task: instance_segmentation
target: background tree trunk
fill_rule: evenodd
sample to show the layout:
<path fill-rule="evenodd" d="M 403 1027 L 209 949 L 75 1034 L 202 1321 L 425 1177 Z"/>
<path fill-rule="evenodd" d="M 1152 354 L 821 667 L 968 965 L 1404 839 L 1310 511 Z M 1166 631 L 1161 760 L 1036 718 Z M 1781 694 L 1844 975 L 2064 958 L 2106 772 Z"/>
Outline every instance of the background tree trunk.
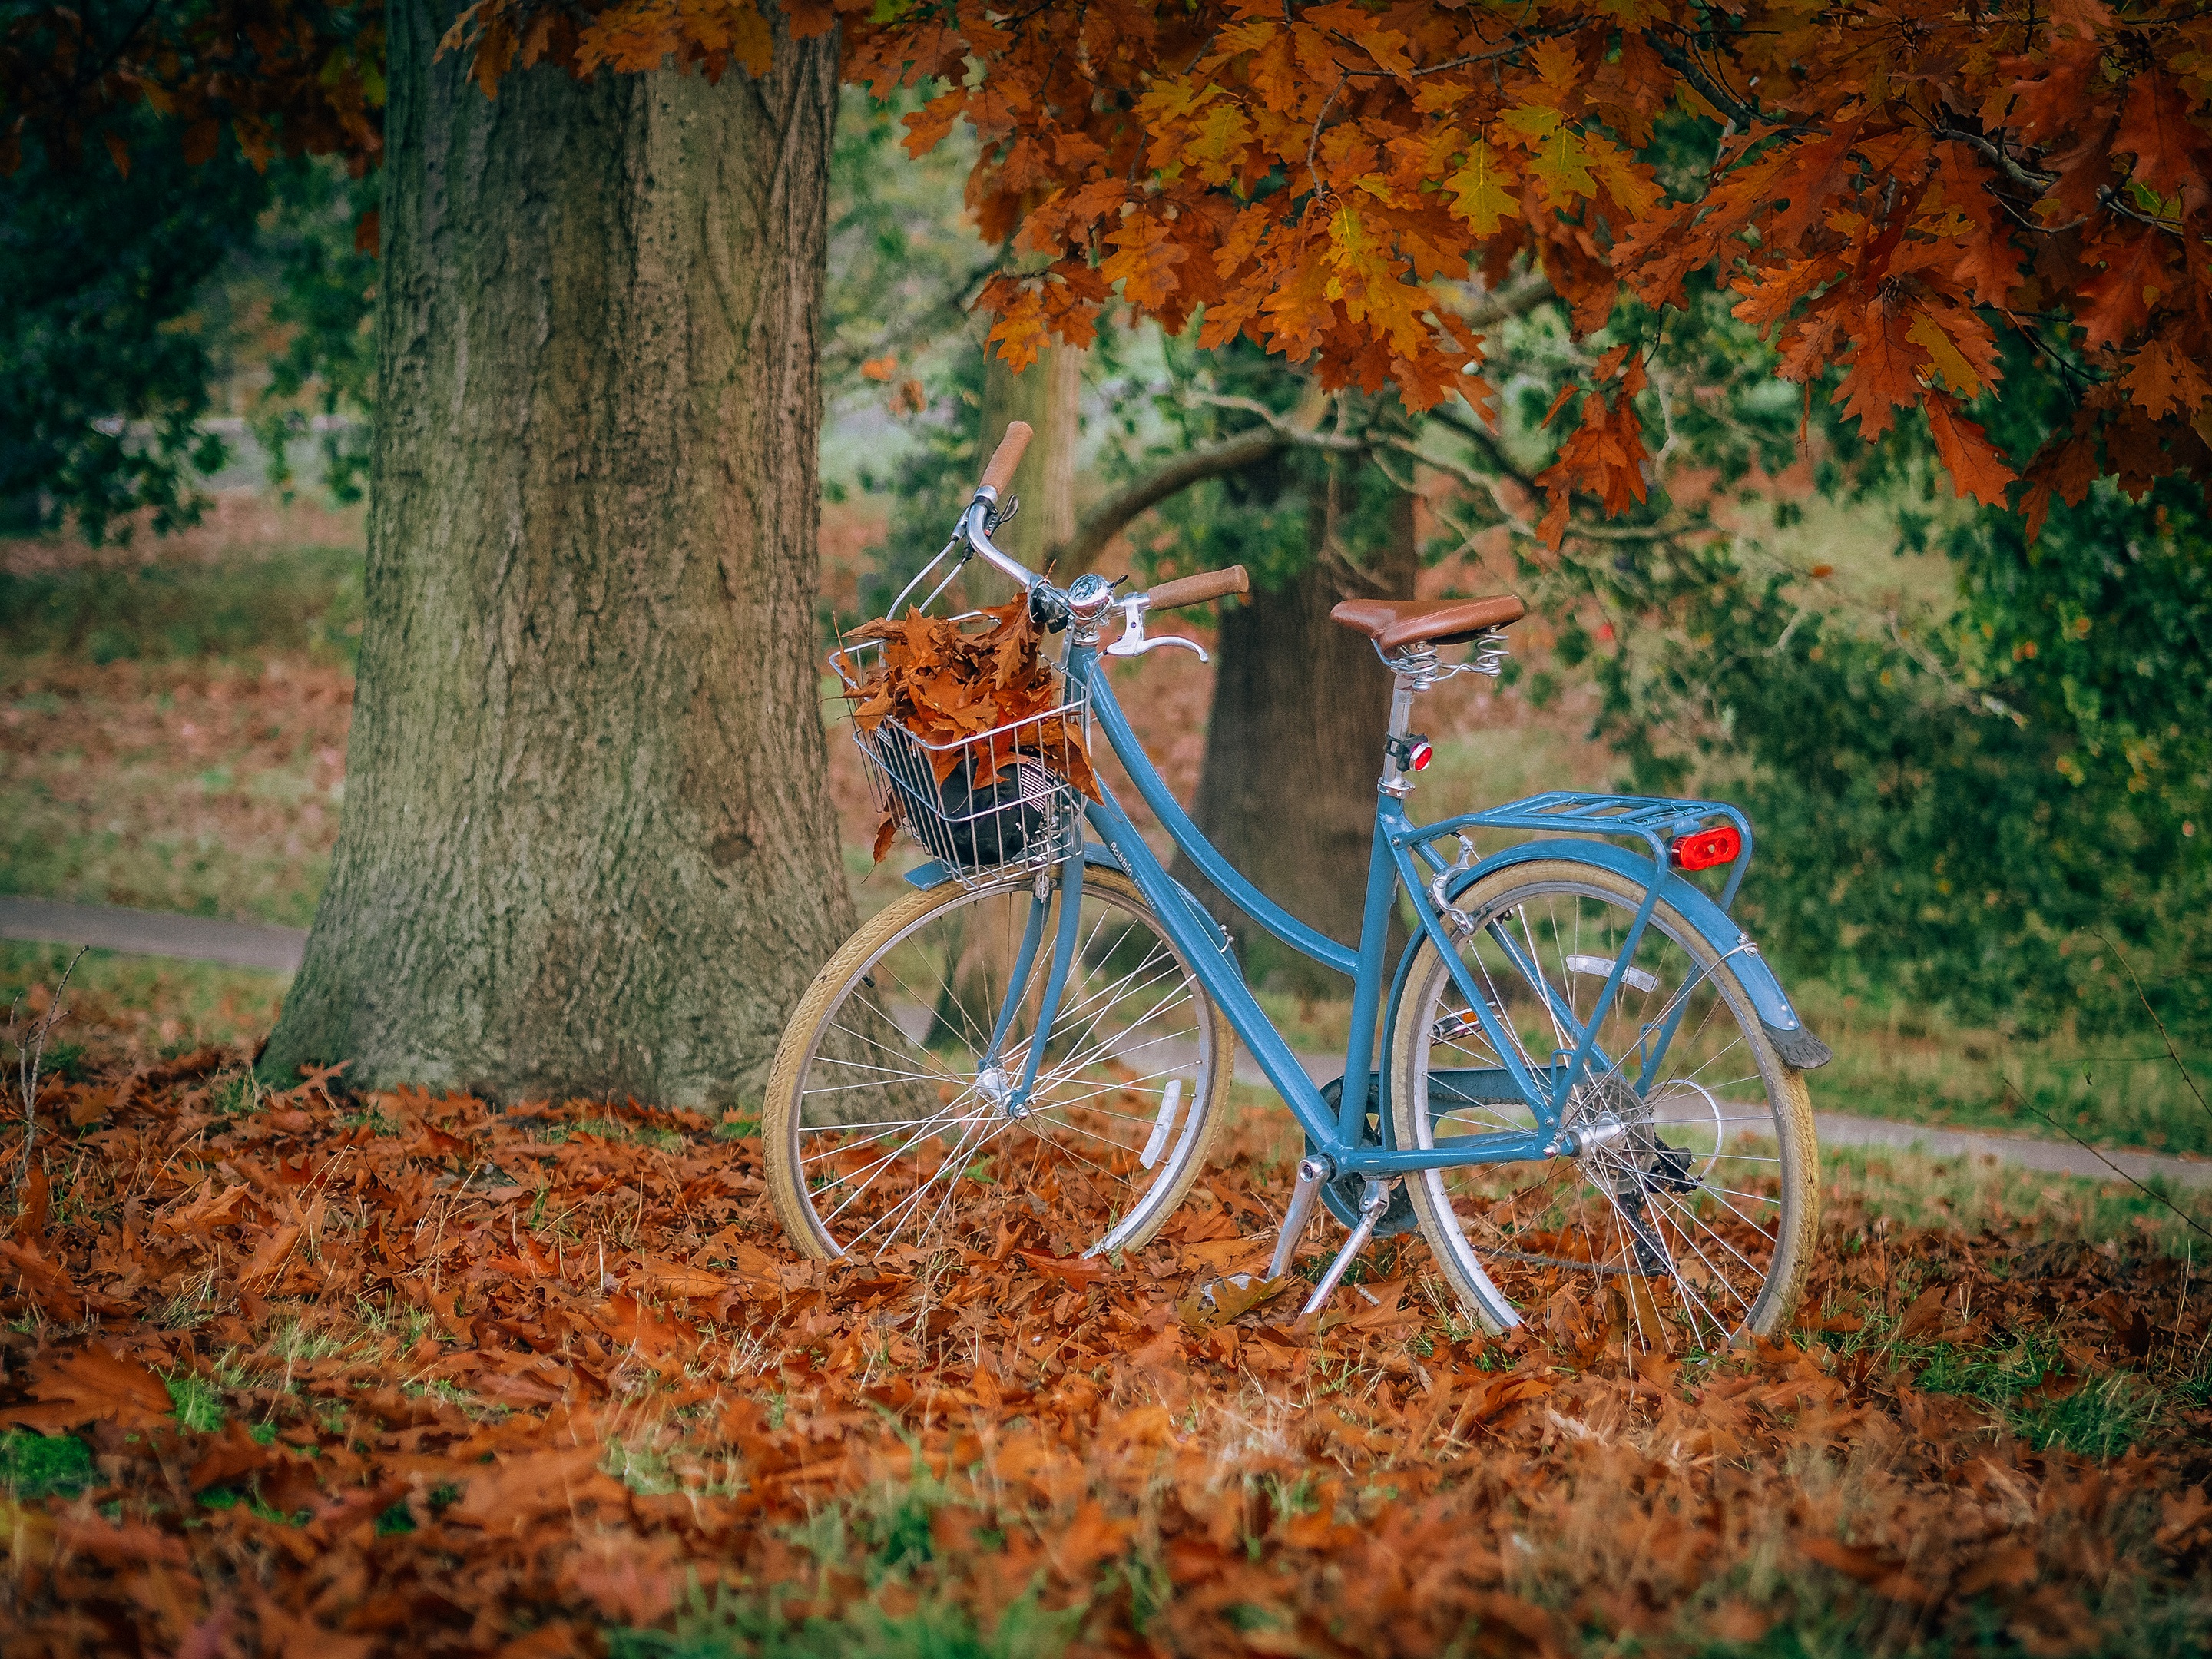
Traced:
<path fill-rule="evenodd" d="M 816 362 L 837 57 L 836 36 L 793 42 L 778 18 L 771 76 L 601 75 L 581 84 L 548 67 L 514 74 L 490 100 L 437 50 L 453 0 L 404 0 L 390 10 L 389 105 L 379 318 L 380 380 L 364 625 L 343 829 L 305 959 L 263 1066 L 286 1080 L 301 1062 L 352 1059 L 349 1082 L 475 1087 L 499 1096 L 621 1094 L 687 1105 L 756 1095 L 787 1011 L 854 921 L 827 793 L 815 653 L 819 402 Z"/>
<path fill-rule="evenodd" d="M 987 456 L 995 448 L 1011 420 L 1027 420 L 1036 434 L 1011 483 L 1011 493 L 1021 498 L 1021 512 L 994 539 L 1010 554 L 1034 568 L 1042 568 L 1051 550 L 1071 538 L 1076 527 L 1075 481 L 1080 427 L 1083 350 L 1054 340 L 1044 347 L 1037 361 L 1018 375 L 1009 369 L 994 346 L 987 345 L 981 453 Z M 1071 568 L 1054 571 L 1054 580 L 1064 584 L 1080 572 Z"/>
<path fill-rule="evenodd" d="M 1330 532 L 1326 504 L 1316 502 L 1313 515 L 1317 556 L 1276 591 L 1260 588 L 1222 615 L 1213 699 L 1193 817 L 1207 836 L 1261 890 L 1322 933 L 1350 945 L 1358 939 L 1391 680 L 1367 639 L 1328 620 L 1333 605 L 1348 597 L 1412 598 L 1419 566 L 1412 496 L 1401 495 L 1392 507 L 1392 535 L 1368 569 L 1350 563 Z M 1179 854 L 1173 871 L 1235 934 L 1250 979 L 1328 995 L 1346 994 L 1349 983 L 1276 942 L 1235 911 Z"/>

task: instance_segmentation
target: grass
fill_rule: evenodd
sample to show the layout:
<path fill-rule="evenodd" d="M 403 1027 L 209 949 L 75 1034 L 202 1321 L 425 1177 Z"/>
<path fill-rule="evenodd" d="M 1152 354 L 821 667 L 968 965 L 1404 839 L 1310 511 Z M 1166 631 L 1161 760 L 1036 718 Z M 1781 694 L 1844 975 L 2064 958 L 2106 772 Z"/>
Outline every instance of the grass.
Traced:
<path fill-rule="evenodd" d="M 101 1483 L 88 1444 L 70 1434 L 48 1436 L 28 1431 L 10 1430 L 0 1434 L 0 1488 L 12 1502 L 28 1502 L 51 1496 L 70 1498 Z"/>
<path fill-rule="evenodd" d="M 252 1045 L 273 1026 L 288 980 L 278 974 L 199 963 L 89 950 L 76 967 L 68 997 L 71 1017 L 58 1030 L 49 1056 L 64 1073 L 88 1042 L 106 1036 L 154 1057 L 179 1054 L 210 1044 Z M 40 986 L 53 986 L 76 951 L 70 946 L 0 940 L 0 1005 Z"/>
<path fill-rule="evenodd" d="M 362 556 L 349 548 L 309 546 L 122 569 L 89 563 L 0 577 L 0 890 L 302 925 L 312 916 L 337 827 Z M 1814 1080 L 1821 1109 L 1917 1122 L 2057 1135 L 2048 1118 L 2094 1144 L 2212 1154 L 2212 1122 L 2151 1031 L 2086 1044 L 2063 1034 L 2035 1042 L 1957 1025 L 1917 1008 L 1876 1010 L 1814 983 L 1794 987 L 1838 1058 Z M 1540 621 L 1516 630 L 1522 671 L 1516 684 L 1459 680 L 1424 704 L 1438 758 L 1422 780 L 1422 811 L 1444 815 L 1558 785 L 1605 787 L 1616 766 L 1586 735 L 1597 708 L 1595 687 L 1553 664 Z M 79 972 L 102 998 L 160 1012 L 150 1032 L 157 1042 L 251 1040 L 272 1020 L 282 983 L 273 976 L 94 957 Z M 1886 520 L 1816 512 L 1766 541 L 1778 558 L 1836 566 L 1829 584 L 1851 605 L 1935 604 L 1949 567 L 1934 556 L 1898 556 Z M 1174 787 L 1187 794 L 1195 781 L 1208 680 L 1205 671 L 1178 658 L 1121 678 L 1133 722 Z M 906 848 L 877 871 L 865 850 L 873 824 L 848 744 L 831 743 L 831 769 L 844 829 L 846 861 L 864 914 L 902 895 Z M 1261 989 L 1261 1004 L 1301 1050 L 1340 1053 L 1349 1012 L 1344 1002 Z M 4 947 L 0 977 L 11 990 L 56 966 L 40 947 Z M 2195 1060 L 2198 1086 L 2212 1097 L 2212 1065 Z"/>
<path fill-rule="evenodd" d="M 1827 1146 L 1820 1152 L 1830 1204 L 1850 1203 L 1901 1226 L 1970 1226 L 2016 1220 L 2033 1220 L 2044 1237 L 2078 1237 L 2094 1243 L 2149 1242 L 2176 1255 L 2191 1249 L 2203 1257 L 2212 1241 L 2197 1235 L 2189 1222 L 2212 1230 L 2212 1193 L 2174 1188 L 2155 1179 L 2148 1184 L 2191 1219 L 2123 1179 L 2094 1180 L 2025 1170 L 1987 1156 L 1948 1158 L 1888 1148 Z"/>
<path fill-rule="evenodd" d="M 0 639 L 0 891 L 301 926 L 311 917 L 337 835 L 352 686 L 344 670 L 298 654 L 252 665 L 203 659 L 93 665 L 74 658 L 16 657 Z"/>
<path fill-rule="evenodd" d="M 33 1431 L 13 1429 L 0 1433 L 0 1490 L 13 1502 L 26 1503 L 49 1497 L 72 1498 L 104 1483 L 94 1462 L 91 1447 L 76 1434 L 42 1434 Z M 222 1428 L 226 1415 L 218 1388 L 209 1380 L 188 1374 L 167 1379 L 174 1419 L 186 1431 L 211 1431 Z"/>
<path fill-rule="evenodd" d="M 1833 1048 L 1834 1060 L 1809 1078 L 1815 1110 L 2063 1139 L 2068 1133 L 2093 1146 L 2212 1156 L 2212 1118 L 2190 1085 L 2212 1100 L 2212 1069 L 2189 1034 L 2176 1034 L 2191 1063 L 2186 1078 L 2149 1024 L 2131 1035 L 2085 1042 L 2068 1032 L 2035 1040 L 1957 1024 L 1934 1011 L 1906 1007 L 1876 1012 L 1817 985 L 1791 988 L 1808 1025 Z M 1341 1057 L 1349 1029 L 1349 1002 L 1261 988 L 1257 998 L 1271 1019 L 1300 1052 Z"/>
<path fill-rule="evenodd" d="M 27 574 L 0 570 L 0 639 L 12 657 L 56 654 L 102 666 L 121 661 L 161 662 L 205 659 L 259 660 L 270 655 L 299 653 L 349 669 L 356 657 L 360 630 L 363 555 L 358 548 L 310 546 L 259 559 L 233 556 L 211 564 L 146 563 L 132 569 L 87 564 Z"/>
<path fill-rule="evenodd" d="M 1082 1608 L 1048 1613 L 1031 1595 L 1006 1607 L 987 1632 L 967 1609 L 950 1601 L 918 1601 L 895 1595 L 896 1612 L 872 1599 L 831 1614 L 793 1614 L 774 1592 L 735 1591 L 719 1587 L 713 1592 L 696 1592 L 667 1632 L 622 1628 L 606 1633 L 610 1659 L 823 1659 L 854 1655 L 856 1659 L 1050 1659 L 1066 1650 Z"/>
<path fill-rule="evenodd" d="M 2033 1041 L 1993 1030 L 1960 1026 L 1935 1012 L 1915 1007 L 1872 1008 L 1815 984 L 1796 994 L 1808 1023 L 1835 1048 L 1836 1060 L 1814 1079 L 1817 1103 L 1823 1109 L 1950 1126 L 1996 1128 L 2056 1137 L 2061 1127 L 2090 1143 L 2212 1155 L 2212 1116 L 2198 1097 L 2212 1098 L 2212 1067 L 2186 1034 L 2177 1034 L 2191 1066 L 2185 1077 L 2147 1018 L 2137 1031 L 2087 1041 L 2066 1032 Z"/>
<path fill-rule="evenodd" d="M 826 1504 L 790 1536 L 831 1579 L 858 1591 L 825 1609 L 821 1601 L 799 1603 L 777 1588 L 692 1587 L 666 1629 L 616 1628 L 605 1632 L 608 1653 L 614 1659 L 831 1659 L 848 1655 L 873 1659 L 1053 1659 L 1068 1648 L 1088 1609 L 1089 1597 L 1048 1610 L 1033 1588 L 981 1623 L 970 1609 L 937 1593 L 931 1567 L 937 1559 L 936 1520 L 952 1494 L 919 1467 L 910 1482 L 881 1486 Z M 987 1528 L 971 1540 L 988 1549 L 994 1540 Z"/>
<path fill-rule="evenodd" d="M 335 838 L 361 610 L 362 556 L 358 548 L 308 544 L 193 559 L 174 547 L 154 550 L 168 556 L 124 565 L 57 544 L 0 567 L 0 891 L 300 925 L 311 915 Z"/>

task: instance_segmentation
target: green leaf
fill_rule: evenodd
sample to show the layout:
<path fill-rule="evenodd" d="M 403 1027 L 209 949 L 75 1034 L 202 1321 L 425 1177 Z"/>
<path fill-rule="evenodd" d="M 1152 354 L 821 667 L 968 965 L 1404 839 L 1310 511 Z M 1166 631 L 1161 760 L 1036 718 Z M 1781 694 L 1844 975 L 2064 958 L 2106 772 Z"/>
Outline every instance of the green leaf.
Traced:
<path fill-rule="evenodd" d="M 1479 140 L 1470 150 L 1465 163 L 1446 183 L 1455 197 L 1454 213 L 1470 222 L 1478 235 L 1495 234 L 1502 219 L 1517 211 L 1517 198 L 1508 187 L 1510 179 L 1487 143 Z"/>
<path fill-rule="evenodd" d="M 1538 143 L 1530 163 L 1530 171 L 1543 182 L 1554 200 L 1572 196 L 1587 197 L 1595 194 L 1595 182 L 1589 170 L 1589 155 L 1580 139 L 1563 126 Z"/>

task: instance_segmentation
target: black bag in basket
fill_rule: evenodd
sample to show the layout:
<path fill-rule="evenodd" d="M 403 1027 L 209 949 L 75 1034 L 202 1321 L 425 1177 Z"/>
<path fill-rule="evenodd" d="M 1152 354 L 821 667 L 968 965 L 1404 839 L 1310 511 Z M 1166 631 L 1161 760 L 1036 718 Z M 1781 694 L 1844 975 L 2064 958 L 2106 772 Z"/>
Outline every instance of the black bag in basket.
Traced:
<path fill-rule="evenodd" d="M 1025 757 L 1000 768 L 996 780 L 986 788 L 975 787 L 972 759 L 965 754 L 941 785 L 936 784 L 928 757 L 903 729 L 888 721 L 878 731 L 878 752 L 898 791 L 901 811 L 927 848 L 967 871 L 988 868 L 1017 860 L 1048 826 L 1048 810 L 1058 788 L 1051 774 L 1039 762 Z"/>

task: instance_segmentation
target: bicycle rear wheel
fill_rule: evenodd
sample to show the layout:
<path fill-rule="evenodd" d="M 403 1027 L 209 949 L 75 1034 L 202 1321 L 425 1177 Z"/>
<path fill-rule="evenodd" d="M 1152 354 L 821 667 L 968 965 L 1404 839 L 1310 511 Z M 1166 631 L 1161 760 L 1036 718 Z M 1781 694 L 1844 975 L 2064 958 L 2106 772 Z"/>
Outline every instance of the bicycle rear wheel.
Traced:
<path fill-rule="evenodd" d="M 1473 1317 L 1492 1333 L 1534 1316 L 1572 1341 L 1602 1332 L 1633 1348 L 1710 1352 L 1784 1325 L 1804 1282 L 1818 1221 L 1818 1153 L 1804 1079 L 1776 1054 L 1732 965 L 1669 905 L 1659 903 L 1597 1031 L 1597 1058 L 1571 1093 L 1560 1127 L 1578 1135 L 1577 1156 L 1431 1171 L 1407 1178 L 1415 1209 L 1441 1269 Z M 1644 895 L 1638 883 L 1577 861 L 1543 860 L 1510 866 L 1473 884 L 1457 902 L 1476 926 L 1457 946 L 1460 960 L 1508 1033 L 1506 1044 L 1534 1076 L 1547 1077 L 1591 1017 Z M 1424 941 L 1395 1013 L 1390 1093 L 1398 1146 L 1428 1148 L 1448 1137 L 1538 1127 L 1432 941 Z"/>
<path fill-rule="evenodd" d="M 1132 883 L 1115 871 L 1088 870 L 1083 881 L 1077 949 L 1024 1116 L 1009 1113 L 1004 1097 L 1032 1050 L 1061 898 L 1054 889 L 1049 918 L 1034 918 L 1030 877 L 1020 870 L 971 891 L 952 883 L 899 900 L 862 927 L 821 972 L 787 1024 L 771 1072 L 763 1121 L 769 1191 L 793 1245 L 815 1258 L 871 1257 L 957 1245 L 991 1248 L 1001 1224 L 1021 1224 L 1057 1255 L 1085 1255 L 1142 1245 L 1158 1230 L 1201 1170 L 1229 1086 L 1235 1047 L 1226 1022 Z M 1045 924 L 1028 973 L 1014 985 L 1023 939 L 1035 920 Z M 993 1066 L 982 1064 L 1010 996 L 1015 1005 Z"/>

